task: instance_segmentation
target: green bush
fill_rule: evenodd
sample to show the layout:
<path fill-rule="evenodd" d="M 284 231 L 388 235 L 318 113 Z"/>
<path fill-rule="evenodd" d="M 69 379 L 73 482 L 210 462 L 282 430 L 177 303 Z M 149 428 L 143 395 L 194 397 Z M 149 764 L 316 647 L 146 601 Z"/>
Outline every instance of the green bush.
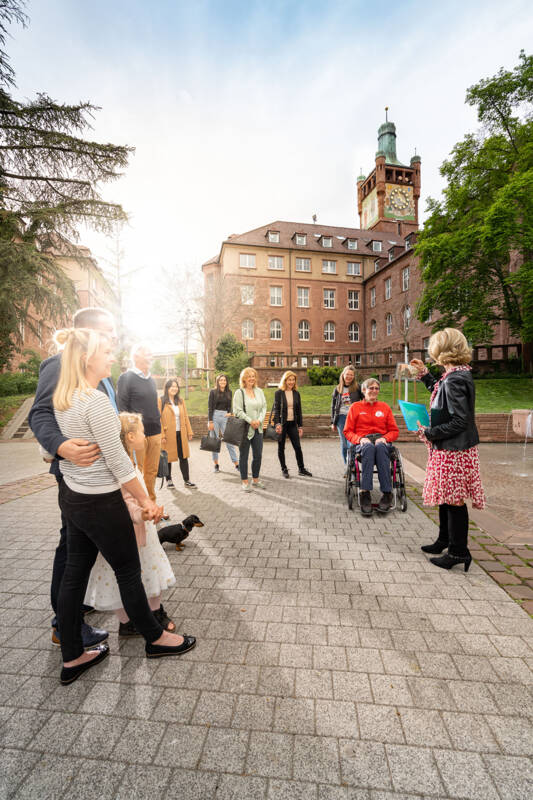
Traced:
<path fill-rule="evenodd" d="M 0 373 L 0 397 L 11 396 L 21 394 L 32 395 L 35 391 L 37 386 L 38 378 L 21 372 L 15 372 L 11 373 Z"/>
<path fill-rule="evenodd" d="M 312 385 L 333 385 L 338 383 L 342 369 L 341 367 L 323 366 L 325 367 L 312 367 L 307 370 L 308 376 Z"/>

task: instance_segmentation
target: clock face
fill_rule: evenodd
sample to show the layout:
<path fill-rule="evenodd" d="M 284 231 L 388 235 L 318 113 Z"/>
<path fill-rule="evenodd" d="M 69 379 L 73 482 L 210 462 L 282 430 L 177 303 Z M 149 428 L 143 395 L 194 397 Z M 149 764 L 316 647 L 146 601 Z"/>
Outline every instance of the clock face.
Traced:
<path fill-rule="evenodd" d="M 391 190 L 390 197 L 390 201 L 392 206 L 396 209 L 400 211 L 407 209 L 410 203 L 410 198 L 408 193 L 405 188 L 397 187 Z"/>

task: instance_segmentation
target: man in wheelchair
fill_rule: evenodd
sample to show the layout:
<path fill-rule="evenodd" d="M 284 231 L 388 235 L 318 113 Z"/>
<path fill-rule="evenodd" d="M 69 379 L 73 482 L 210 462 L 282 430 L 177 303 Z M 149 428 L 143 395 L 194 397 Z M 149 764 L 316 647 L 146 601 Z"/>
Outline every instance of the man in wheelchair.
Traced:
<path fill-rule="evenodd" d="M 344 436 L 355 448 L 361 459 L 361 482 L 360 505 L 362 514 L 369 517 L 372 513 L 371 493 L 373 486 L 373 476 L 374 464 L 376 464 L 382 497 L 379 502 L 378 511 L 387 513 L 392 505 L 392 486 L 390 457 L 391 443 L 398 438 L 399 430 L 390 407 L 385 403 L 378 400 L 380 384 L 376 378 L 369 378 L 363 382 L 361 389 L 364 396 L 364 400 L 351 404 L 344 428 Z"/>

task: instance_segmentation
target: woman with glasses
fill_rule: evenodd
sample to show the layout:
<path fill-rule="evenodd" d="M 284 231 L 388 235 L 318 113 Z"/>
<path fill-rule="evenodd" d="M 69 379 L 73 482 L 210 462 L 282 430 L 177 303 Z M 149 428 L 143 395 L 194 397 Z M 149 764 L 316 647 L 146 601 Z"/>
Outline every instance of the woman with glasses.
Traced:
<path fill-rule="evenodd" d="M 391 410 L 387 404 L 378 400 L 380 384 L 376 378 L 369 378 L 363 382 L 361 388 L 364 396 L 363 400 L 355 403 L 350 407 L 344 429 L 345 438 L 356 447 L 356 452 L 361 454 L 361 486 L 360 501 L 361 513 L 365 516 L 370 516 L 372 512 L 371 492 L 373 488 L 373 469 L 376 464 L 382 496 L 377 510 L 384 513 L 390 510 L 392 503 L 392 484 L 390 458 L 391 443 L 398 438 L 399 430 Z"/>

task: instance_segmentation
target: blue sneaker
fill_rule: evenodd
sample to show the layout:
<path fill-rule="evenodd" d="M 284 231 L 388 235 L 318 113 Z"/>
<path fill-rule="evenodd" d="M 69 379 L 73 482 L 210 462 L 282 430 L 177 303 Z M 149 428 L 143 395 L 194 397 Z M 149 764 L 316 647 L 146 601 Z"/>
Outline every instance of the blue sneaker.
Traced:
<path fill-rule="evenodd" d="M 89 625 L 86 623 L 82 623 L 81 630 L 82 642 L 84 649 L 92 647 L 104 641 L 108 638 L 108 631 L 102 629 L 98 629 Z M 55 645 L 60 645 L 60 638 L 57 626 L 52 628 L 52 643 Z"/>

